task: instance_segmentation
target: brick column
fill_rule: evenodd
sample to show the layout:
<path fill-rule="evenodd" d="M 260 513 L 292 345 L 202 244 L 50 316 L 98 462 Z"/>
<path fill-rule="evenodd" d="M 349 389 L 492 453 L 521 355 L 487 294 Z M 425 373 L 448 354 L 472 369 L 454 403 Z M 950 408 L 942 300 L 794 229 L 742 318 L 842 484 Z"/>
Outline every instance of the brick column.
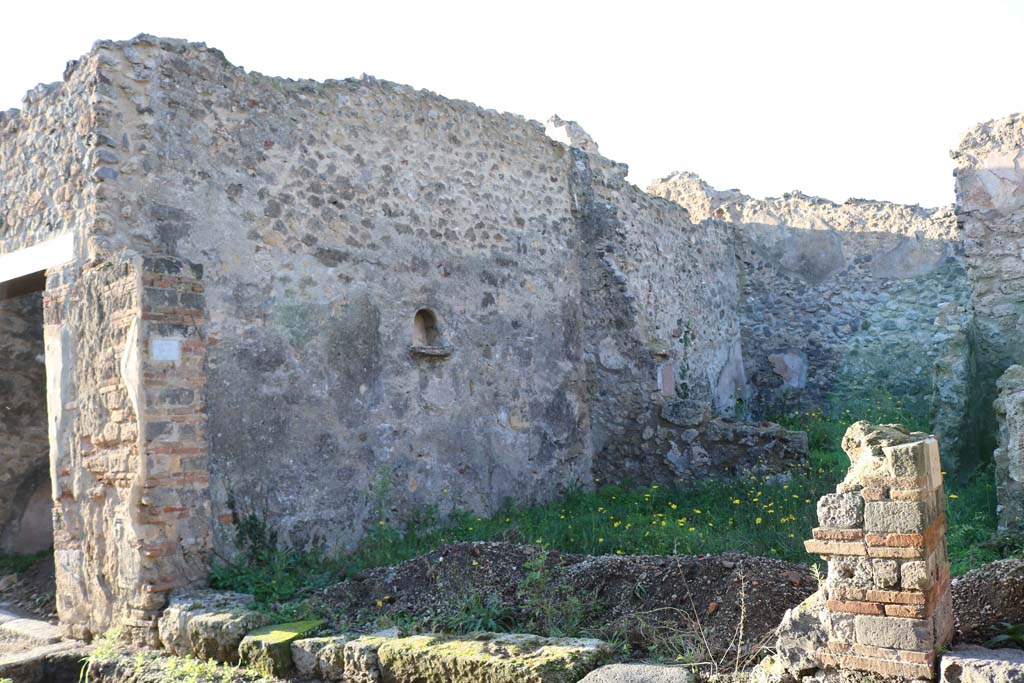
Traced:
<path fill-rule="evenodd" d="M 843 447 L 851 459 L 851 467 L 834 494 L 823 496 L 818 504 L 819 527 L 813 530 L 813 539 L 805 542 L 807 552 L 821 554 L 828 562 L 828 575 L 821 598 L 824 605 L 821 621 L 826 638 L 816 656 L 823 665 L 912 678 L 935 678 L 936 652 L 952 640 L 953 622 L 949 588 L 950 578 L 945 539 L 945 500 L 937 440 L 920 433 L 909 433 L 894 425 L 878 426 L 859 421 L 844 436 Z"/>
<path fill-rule="evenodd" d="M 173 588 L 205 582 L 212 545 L 208 482 L 205 389 L 204 301 L 200 267 L 169 258 L 124 256 L 115 261 L 98 260 L 50 273 L 44 306 L 48 405 L 54 501 L 55 559 L 59 617 L 71 635 L 87 638 L 122 624 L 135 642 L 156 644 L 156 622 Z"/>

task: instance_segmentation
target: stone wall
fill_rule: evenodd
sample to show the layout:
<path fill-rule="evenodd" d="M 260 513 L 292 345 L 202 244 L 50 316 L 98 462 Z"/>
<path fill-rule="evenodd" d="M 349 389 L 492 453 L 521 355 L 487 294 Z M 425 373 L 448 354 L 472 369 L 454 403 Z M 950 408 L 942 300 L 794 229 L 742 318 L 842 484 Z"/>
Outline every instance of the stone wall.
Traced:
<path fill-rule="evenodd" d="M 511 496 L 524 502 L 544 500 L 590 479 L 589 420 L 583 365 L 576 235 L 568 186 L 569 150 L 548 140 L 539 124 L 373 79 L 321 83 L 274 80 L 229 65 L 220 53 L 183 42 L 144 40 L 97 47 L 119 94 L 114 139 L 130 140 L 110 182 L 109 215 L 121 217 L 101 232 L 110 247 L 169 254 L 203 264 L 209 322 L 208 387 L 210 458 L 219 548 L 230 549 L 232 512 L 268 519 L 281 542 L 296 547 L 349 547 L 380 520 L 399 526 L 425 506 L 490 512 Z M 414 320 L 426 308 L 434 319 L 435 342 L 423 347 L 414 338 Z"/>
<path fill-rule="evenodd" d="M 1019 343 L 1024 324 L 1024 260 L 1021 255 L 1024 244 L 1024 173 L 1019 166 L 1019 159 L 1024 148 L 1024 118 L 1020 114 L 980 124 L 967 134 L 952 155 L 956 163 L 956 211 L 964 236 L 966 263 L 971 283 L 971 301 L 974 317 L 974 338 L 977 372 L 974 401 L 983 408 L 980 430 L 987 453 L 996 444 L 992 438 L 997 429 L 991 406 L 997 395 L 996 380 L 1010 365 L 1024 363 L 1024 344 Z"/>
<path fill-rule="evenodd" d="M 997 381 L 998 397 L 993 404 L 998 427 L 997 446 L 994 452 L 995 474 L 997 489 L 997 511 L 999 532 L 1024 532 L 1024 366 L 1014 365 L 1009 367 Z"/>
<path fill-rule="evenodd" d="M 706 436 L 717 431 L 708 421 L 714 416 L 733 416 L 736 396 L 744 390 L 736 301 L 735 260 L 728 227 L 720 224 L 694 225 L 683 207 L 646 194 L 625 181 L 626 166 L 577 149 L 574 195 L 578 200 L 582 242 L 585 335 L 590 383 L 592 438 L 598 480 L 677 483 L 713 469 L 723 474 L 735 466 L 781 468 L 786 457 L 800 458 L 799 443 L 785 456 L 783 450 L 747 448 L 739 459 L 724 456 L 721 439 Z"/>
<path fill-rule="evenodd" d="M 47 428 L 45 367 L 43 361 L 43 312 L 41 294 L 31 293 L 8 299 L 0 298 L 0 553 L 32 553 L 47 549 L 52 545 L 52 534 L 49 455 Z"/>
<path fill-rule="evenodd" d="M 38 86 L 24 97 L 22 110 L 0 111 L 0 255 L 34 244 L 61 233 L 82 231 L 91 219 L 93 205 L 93 174 L 96 170 L 95 141 L 92 135 L 95 113 L 91 100 L 99 84 L 93 67 L 74 69 L 70 67 L 63 82 Z"/>
<path fill-rule="evenodd" d="M 734 258 L 726 230 L 697 230 L 679 206 L 650 197 L 623 180 L 624 167 L 552 141 L 539 124 L 375 79 L 315 83 L 275 80 L 232 67 L 219 52 L 183 42 L 141 38 L 126 44 L 101 43 L 96 50 L 109 95 L 103 139 L 123 141 L 106 167 L 99 221 L 90 238 L 104 250 L 166 254 L 204 265 L 209 341 L 210 464 L 219 549 L 229 553 L 237 514 L 266 517 L 282 544 L 350 547 L 379 521 L 400 525 L 424 507 L 492 512 L 508 497 L 526 503 L 550 499 L 570 487 L 590 484 L 595 471 L 624 478 L 669 480 L 710 465 L 714 456 L 682 469 L 667 456 L 694 441 L 692 425 L 682 429 L 660 418 L 661 404 L 686 397 L 710 415 L 730 412 L 743 376 L 735 308 Z M 431 319 L 435 340 L 425 346 L 413 338 L 419 312 Z M 743 457 L 769 462 L 764 438 Z"/>
<path fill-rule="evenodd" d="M 713 218 L 733 226 L 739 284 L 739 317 L 749 400 L 747 408 L 755 416 L 779 416 L 791 411 L 849 409 L 854 416 L 877 412 L 876 404 L 894 399 L 920 424 L 931 424 L 940 409 L 950 434 L 960 434 L 968 420 L 961 367 L 970 367 L 969 344 L 964 341 L 970 321 L 960 314 L 968 302 L 969 292 L 960 238 L 953 212 L 856 199 L 839 204 L 797 193 L 761 200 L 732 191 L 717 191 L 692 174 L 683 173 L 654 182 L 649 191 L 686 206 L 696 220 Z M 951 440 L 945 456 L 952 465 L 961 453 L 960 443 Z"/>

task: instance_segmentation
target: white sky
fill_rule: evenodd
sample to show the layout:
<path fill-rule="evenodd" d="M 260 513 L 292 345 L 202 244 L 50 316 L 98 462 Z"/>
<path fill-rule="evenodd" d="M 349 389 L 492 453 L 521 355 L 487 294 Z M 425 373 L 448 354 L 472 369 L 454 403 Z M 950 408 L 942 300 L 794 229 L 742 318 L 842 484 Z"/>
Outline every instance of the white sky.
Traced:
<path fill-rule="evenodd" d="M 552 112 L 580 122 L 608 156 L 631 165 L 630 178 L 639 185 L 674 170 L 694 170 L 719 189 L 737 187 L 754 196 L 775 195 L 795 189 L 840 201 L 852 196 L 936 206 L 953 202 L 952 162 L 948 153 L 973 124 L 1024 109 L 1021 69 L 1024 2 L 1009 0 L 885 0 L 643 2 L 635 0 L 577 2 L 384 2 L 234 2 L 79 0 L 75 2 L 8 2 L 3 8 L 4 39 L 0 42 L 0 109 L 18 107 L 23 93 L 38 82 L 59 81 L 66 61 L 79 57 L 99 38 L 125 39 L 142 32 L 201 41 L 222 50 L 232 63 L 271 75 L 321 79 L 370 74 L 545 121 Z"/>

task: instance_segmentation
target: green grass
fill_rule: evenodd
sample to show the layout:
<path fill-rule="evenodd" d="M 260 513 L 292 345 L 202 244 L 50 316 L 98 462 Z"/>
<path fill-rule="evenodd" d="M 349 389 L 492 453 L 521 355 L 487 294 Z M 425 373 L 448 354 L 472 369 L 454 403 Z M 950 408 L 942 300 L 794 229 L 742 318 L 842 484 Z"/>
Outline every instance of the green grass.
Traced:
<path fill-rule="evenodd" d="M 424 512 L 403 531 L 381 524 L 374 528 L 355 553 L 340 557 L 276 551 L 262 529 L 249 541 L 249 560 L 214 570 L 214 587 L 253 592 L 262 603 L 285 601 L 310 588 L 320 587 L 369 568 L 395 564 L 454 542 L 501 540 L 533 544 L 561 552 L 584 554 L 701 554 L 734 551 L 809 564 L 821 560 L 804 552 L 803 542 L 816 524 L 816 503 L 819 497 L 835 490 L 849 463 L 844 453 L 835 446 L 811 451 L 808 464 L 783 476 L 695 481 L 679 488 L 604 486 L 594 491 L 573 491 L 558 503 L 522 508 L 510 504 L 492 517 L 455 515 L 442 524 L 431 511 Z M 996 526 L 994 485 L 990 471 L 980 470 L 966 481 L 947 480 L 949 532 L 948 547 L 954 576 L 1020 549 L 991 542 Z M 835 443 L 836 425 L 811 425 L 823 435 L 817 445 Z"/>
<path fill-rule="evenodd" d="M 45 557 L 52 554 L 52 550 L 48 550 L 39 553 L 27 555 L 16 555 L 0 554 L 0 576 L 11 574 L 20 574 L 26 571 L 33 566 L 36 562 Z"/>

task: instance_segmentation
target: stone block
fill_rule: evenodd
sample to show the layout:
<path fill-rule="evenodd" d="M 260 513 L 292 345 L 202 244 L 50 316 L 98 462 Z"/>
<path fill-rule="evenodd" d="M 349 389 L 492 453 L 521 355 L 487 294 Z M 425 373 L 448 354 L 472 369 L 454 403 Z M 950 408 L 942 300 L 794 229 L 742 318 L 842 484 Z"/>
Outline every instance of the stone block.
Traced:
<path fill-rule="evenodd" d="M 860 615 L 855 618 L 855 630 L 858 643 L 877 647 L 890 648 L 899 650 L 928 651 L 934 649 L 934 637 L 930 620 L 878 616 Z"/>
<path fill-rule="evenodd" d="M 865 504 L 864 509 L 864 527 L 866 532 L 887 532 L 913 534 L 923 532 L 927 527 L 927 521 L 925 515 L 925 506 L 922 502 L 908 501 L 873 501 Z"/>
<path fill-rule="evenodd" d="M 169 604 L 158 621 L 158 635 L 163 648 L 173 654 L 181 656 L 193 655 L 193 651 L 188 629 L 189 622 L 200 614 L 212 612 L 237 613 L 248 613 L 254 600 L 252 595 L 224 591 L 206 590 L 195 590 L 172 595 Z"/>
<path fill-rule="evenodd" d="M 900 567 L 897 561 L 889 559 L 882 559 L 880 560 L 872 560 L 871 565 L 874 585 L 881 589 L 890 589 L 896 587 L 900 582 Z"/>
<path fill-rule="evenodd" d="M 661 407 L 661 418 L 674 425 L 684 427 L 689 427 L 702 424 L 707 419 L 708 406 L 705 402 L 692 399 L 679 399 L 665 402 Z"/>
<path fill-rule="evenodd" d="M 235 664 L 239 662 L 238 648 L 242 640 L 248 632 L 266 625 L 271 620 L 268 615 L 258 612 L 250 611 L 214 612 L 201 613 L 188 620 L 187 631 L 192 654 L 199 659 L 210 659 L 224 663 Z"/>
<path fill-rule="evenodd" d="M 291 653 L 296 672 L 303 676 L 319 678 L 329 681 L 344 681 L 344 646 L 355 638 L 351 636 L 343 635 L 331 636 L 298 639 L 291 644 Z"/>
<path fill-rule="evenodd" d="M 927 449 L 924 442 L 921 441 L 882 448 L 893 477 L 918 477 L 926 472 L 927 454 Z"/>
<path fill-rule="evenodd" d="M 419 683 L 576 683 L 585 675 L 613 656 L 614 650 L 609 644 L 594 639 L 546 638 L 524 634 L 499 634 L 481 633 L 466 637 L 455 637 L 424 635 L 389 640 L 379 647 L 377 653 L 380 665 L 381 683 L 405 683 L 410 680 Z"/>
<path fill-rule="evenodd" d="M 362 636 L 344 644 L 343 651 L 344 683 L 380 683 L 382 676 L 378 654 L 379 647 L 393 639 L 388 637 L 372 636 Z"/>
<path fill-rule="evenodd" d="M 1017 649 L 1006 649 L 992 650 L 973 645 L 963 645 L 954 648 L 942 656 L 939 669 L 942 683 L 1018 683 L 1024 679 L 1024 651 Z"/>
<path fill-rule="evenodd" d="M 915 560 L 903 563 L 900 569 L 901 577 L 901 585 L 904 590 L 917 591 L 923 591 L 928 589 L 931 584 L 931 577 L 927 560 Z"/>
<path fill-rule="evenodd" d="M 817 508 L 817 514 L 820 526 L 825 528 L 846 529 L 861 527 L 864 523 L 865 506 L 863 498 L 859 493 L 847 493 L 845 494 L 827 494 L 818 501 Z"/>
<path fill-rule="evenodd" d="M 241 640 L 238 650 L 240 663 L 244 666 L 268 676 L 282 676 L 291 673 L 294 668 L 291 652 L 292 643 L 320 628 L 324 622 L 317 620 L 300 621 L 271 625 L 257 629 L 249 633 Z"/>
<path fill-rule="evenodd" d="M 687 667 L 640 664 L 610 664 L 592 671 L 583 678 L 579 683 L 693 683 L 695 679 L 693 670 Z"/>

